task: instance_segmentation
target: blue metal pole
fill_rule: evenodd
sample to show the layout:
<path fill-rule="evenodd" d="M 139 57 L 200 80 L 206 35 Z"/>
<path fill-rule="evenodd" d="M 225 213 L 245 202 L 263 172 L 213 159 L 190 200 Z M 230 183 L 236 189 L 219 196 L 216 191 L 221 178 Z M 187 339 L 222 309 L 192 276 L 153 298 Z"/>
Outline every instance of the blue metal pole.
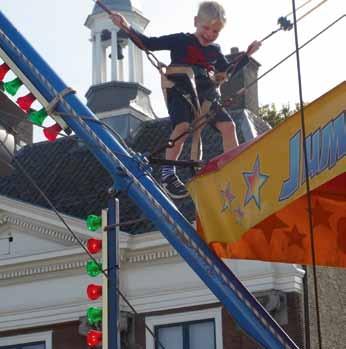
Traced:
<path fill-rule="evenodd" d="M 119 234 L 118 236 L 119 229 L 115 226 L 120 222 L 119 215 L 119 203 L 118 199 L 111 197 L 108 201 L 107 224 L 110 228 L 107 229 L 107 252 L 108 260 L 107 264 L 108 276 L 108 293 L 107 291 L 108 299 L 108 348 L 104 349 L 120 349 L 120 312 L 119 295 L 118 291 L 119 287 Z"/>
<path fill-rule="evenodd" d="M 117 189 L 126 190 L 128 194 L 166 238 L 216 296 L 243 329 L 261 345 L 266 348 L 275 349 L 298 349 L 296 345 L 273 319 L 222 261 L 215 255 L 198 235 L 191 225 L 162 191 L 144 167 L 143 161 L 123 146 L 112 132 L 99 122 L 90 110 L 83 105 L 75 95 L 69 94 L 56 106 L 56 113 L 72 113 L 73 117 L 62 116 L 64 120 L 80 139 L 85 141 L 91 151 L 114 179 L 114 184 Z M 35 87 L 48 103 L 67 86 L 62 81 L 13 26 L 0 11 L 0 56 L 2 51 L 16 66 Z"/>

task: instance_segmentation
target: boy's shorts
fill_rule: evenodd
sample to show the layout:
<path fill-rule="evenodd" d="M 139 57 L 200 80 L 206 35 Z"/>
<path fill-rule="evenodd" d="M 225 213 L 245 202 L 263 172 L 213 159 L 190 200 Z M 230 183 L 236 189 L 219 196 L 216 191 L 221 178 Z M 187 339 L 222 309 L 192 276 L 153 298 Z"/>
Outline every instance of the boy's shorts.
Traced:
<path fill-rule="evenodd" d="M 167 89 L 167 102 L 168 110 L 173 130 L 178 124 L 185 122 L 191 123 L 194 119 L 194 115 L 192 107 L 188 101 L 180 94 L 174 89 Z M 216 123 L 221 122 L 233 122 L 232 117 L 224 109 L 218 109 L 215 116 L 210 120 L 210 124 L 215 127 Z M 203 100 L 204 99 L 200 100 L 201 106 L 203 102 Z"/>

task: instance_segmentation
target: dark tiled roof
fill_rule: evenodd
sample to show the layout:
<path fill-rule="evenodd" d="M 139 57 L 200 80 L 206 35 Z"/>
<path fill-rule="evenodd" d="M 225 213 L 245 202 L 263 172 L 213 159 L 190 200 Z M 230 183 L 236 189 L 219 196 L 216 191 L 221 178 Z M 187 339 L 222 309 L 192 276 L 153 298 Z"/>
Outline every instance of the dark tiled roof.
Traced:
<path fill-rule="evenodd" d="M 16 154 L 16 158 L 49 198 L 59 212 L 84 219 L 90 214 L 101 214 L 101 209 L 107 206 L 107 191 L 112 185 L 112 179 L 82 142 L 72 136 L 59 139 L 53 143 L 45 142 L 37 143 L 25 147 Z M 166 144 L 171 131 L 170 124 L 168 118 L 145 122 L 141 125 L 136 133 L 128 143 L 136 152 L 145 153 L 150 153 Z M 0 178 L 0 194 L 18 200 L 39 206 L 49 208 L 47 204 L 36 189 L 32 186 L 17 167 L 10 177 Z M 222 144 L 220 134 L 211 127 L 207 126 L 202 133 L 202 138 L 204 146 L 204 158 L 208 159 L 222 153 Z M 121 222 L 145 217 L 124 192 L 120 196 L 120 218 Z M 153 230 L 152 222 L 144 221 L 122 227 L 122 230 L 135 234 Z M 189 220 L 194 220 L 194 206 L 190 199 L 175 202 L 181 211 Z M 190 169 L 178 169 L 178 173 L 184 181 L 191 176 Z M 190 141 L 188 140 L 183 150 L 182 159 L 188 159 Z M 241 123 L 242 113 L 238 112 L 232 116 L 238 125 Z M 156 164 L 153 168 L 153 177 L 158 178 L 159 168 Z M 163 158 L 163 151 L 157 156 Z M 240 133 L 239 138 L 243 138 Z"/>

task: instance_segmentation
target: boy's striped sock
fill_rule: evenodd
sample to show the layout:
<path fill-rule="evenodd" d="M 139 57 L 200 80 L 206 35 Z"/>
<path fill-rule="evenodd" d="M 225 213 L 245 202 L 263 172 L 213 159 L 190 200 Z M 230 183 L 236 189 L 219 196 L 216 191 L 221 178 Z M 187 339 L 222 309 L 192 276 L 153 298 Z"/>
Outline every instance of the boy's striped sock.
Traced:
<path fill-rule="evenodd" d="M 170 176 L 175 174 L 175 167 L 170 165 L 163 165 L 161 169 L 161 179 L 163 179 L 163 180 Z"/>

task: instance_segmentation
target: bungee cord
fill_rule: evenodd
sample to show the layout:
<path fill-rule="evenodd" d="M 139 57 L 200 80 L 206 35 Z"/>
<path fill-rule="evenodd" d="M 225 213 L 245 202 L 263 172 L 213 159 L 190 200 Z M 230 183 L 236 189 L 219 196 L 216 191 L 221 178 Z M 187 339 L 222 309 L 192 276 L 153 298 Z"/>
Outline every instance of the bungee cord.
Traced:
<path fill-rule="evenodd" d="M 192 134 L 201 128 L 211 120 L 209 113 L 196 116 L 191 124 L 189 129 L 182 134 L 171 140 L 169 140 L 165 147 L 161 147 L 153 151 L 149 158 L 155 161 L 159 161 L 159 159 L 154 159 L 153 155 L 158 153 L 167 148 L 174 146 L 175 142 L 188 134 Z M 157 57 L 152 52 L 148 50 L 137 36 L 133 35 L 133 33 L 125 27 L 121 27 L 130 37 L 146 54 L 150 62 L 159 72 L 161 76 L 166 76 L 164 70 L 167 66 L 163 63 L 159 61 Z M 278 20 L 279 28 L 278 28 L 267 35 L 261 40 L 262 43 L 281 30 L 288 31 L 293 28 L 293 24 L 287 17 L 293 13 L 289 13 L 288 15 L 280 17 Z M 230 80 L 236 76 L 236 71 L 243 58 L 248 53 L 246 52 L 241 54 L 232 62 L 226 70 L 226 72 Z M 99 0 L 91 0 L 109 15 L 112 16 L 113 12 Z M 301 16 L 301 17 L 295 21 L 297 22 L 310 14 L 328 0 L 322 0 L 320 3 Z M 237 92 L 236 95 L 243 93 L 252 85 L 260 79 L 258 79 Z M 313 0 L 308 0 L 299 7 L 300 10 L 302 8 Z M 174 163 L 174 159 L 168 162 L 170 163 Z M 279 62 L 277 66 L 282 63 Z M 180 94 L 179 89 L 176 88 Z"/>
<path fill-rule="evenodd" d="M 296 49 L 288 55 L 282 59 L 257 78 L 252 81 L 247 85 L 236 92 L 233 96 L 238 96 L 245 93 L 247 89 L 248 89 L 274 70 L 291 57 L 296 53 Z M 346 14 L 343 14 L 324 28 L 319 32 L 313 36 L 298 48 L 300 50 L 305 47 L 313 41 L 340 21 L 346 17 Z M 203 126 L 209 122 L 207 121 L 200 124 L 200 119 L 205 119 L 209 116 L 204 115 L 191 123 L 192 127 L 181 136 L 169 141 L 166 147 L 172 147 L 175 141 L 176 141 L 187 134 L 191 134 L 193 131 L 196 122 L 198 128 Z M 155 151 L 156 152 L 151 154 L 155 155 L 165 149 L 163 146 Z M 179 165 L 178 161 L 176 165 Z M 237 75 L 231 76 L 233 77 Z"/>
<path fill-rule="evenodd" d="M 162 67 L 166 67 L 165 63 L 160 62 L 158 58 L 150 51 L 145 47 L 141 40 L 125 27 L 121 27 L 120 29 L 124 30 L 131 38 L 146 54 L 148 59 L 151 63 L 157 70 L 161 71 Z M 92 0 L 94 3 L 101 7 L 101 9 L 105 11 L 109 16 L 113 16 L 113 12 L 105 5 L 99 0 Z"/>
<path fill-rule="evenodd" d="M 304 18 L 308 15 L 310 14 L 321 6 L 329 0 L 323 0 L 315 6 L 309 10 L 295 21 L 298 22 Z"/>
<path fill-rule="evenodd" d="M 174 139 L 168 141 L 166 146 L 158 148 L 150 154 L 148 158 L 153 163 L 158 163 L 161 161 L 171 164 L 175 162 L 174 160 L 153 159 L 153 155 L 154 155 L 169 147 L 174 146 L 174 143 L 182 137 L 188 134 L 192 134 L 194 131 L 199 129 L 213 119 L 209 112 L 197 118 L 191 123 L 191 127 L 181 135 Z M 242 94 L 249 88 L 284 62 L 293 55 L 294 55 L 296 51 L 294 51 L 288 55 L 256 79 L 251 82 L 243 88 L 237 91 L 234 96 Z M 307 45 L 343 18 L 346 16 L 344 14 L 337 19 L 298 48 L 301 49 Z M 177 160 L 176 164 L 183 167 L 200 166 L 204 164 L 204 161 L 195 161 Z M 120 136 L 108 125 L 99 120 L 91 120 L 101 124 L 112 132 L 126 149 L 131 152 L 130 149 Z M 109 14 L 113 14 L 110 10 L 98 0 L 92 0 L 96 3 Z M 221 104 L 220 107 L 229 107 L 232 101 L 223 101 L 224 105 Z M 67 113 L 59 113 L 61 116 L 74 117 L 74 115 Z M 233 71 L 236 68 L 237 62 L 232 62 Z M 313 0 L 309 0 L 298 8 L 301 8 Z M 163 64 L 159 62 L 160 70 L 162 70 Z M 318 8 L 320 5 L 328 0 L 323 0 L 322 3 L 318 4 Z M 230 79 L 234 77 L 230 71 Z M 64 136 L 61 132 L 59 135 Z M 313 8 L 316 9 L 317 5 Z M 311 13 L 310 9 L 309 13 Z"/>
<path fill-rule="evenodd" d="M 297 68 L 298 81 L 299 101 L 299 105 L 301 120 L 301 124 L 303 144 L 303 153 L 304 163 L 306 171 L 305 180 L 306 186 L 307 208 L 307 212 L 310 237 L 311 245 L 310 243 L 312 257 L 313 279 L 315 297 L 317 329 L 318 337 L 318 341 L 319 349 L 322 349 L 322 344 L 321 323 L 320 319 L 319 296 L 317 276 L 316 265 L 316 256 L 315 245 L 314 232 L 312 208 L 312 199 L 310 182 L 308 157 L 307 153 L 306 134 L 306 125 L 305 120 L 304 105 L 303 92 L 300 59 L 299 42 L 298 33 L 296 11 L 295 4 L 295 0 L 292 0 L 293 15 L 294 21 L 294 35 L 295 39 Z"/>
<path fill-rule="evenodd" d="M 11 154 L 2 141 L 0 141 L 1 145 L 9 154 L 13 158 L 16 165 L 23 174 L 31 183 L 40 194 L 54 212 L 87 255 L 96 262 L 98 261 L 89 252 L 80 238 L 72 230 L 61 214 L 35 181 L 15 157 Z M 293 55 L 297 53 L 297 68 L 299 76 L 300 104 L 301 110 L 302 128 L 304 128 L 303 135 L 305 131 L 304 120 L 304 113 L 302 91 L 299 61 L 299 50 L 303 48 L 346 16 L 345 13 L 337 19 L 299 47 L 297 33 L 296 34 L 296 50 L 294 51 L 279 62 L 258 78 L 244 88 L 247 89 L 269 73 Z M 297 8 L 295 8 L 295 1 L 293 0 L 293 11 L 284 17 L 279 18 L 285 18 L 292 14 L 294 18 L 294 22 L 293 26 L 296 28 L 297 22 L 304 18 L 311 13 L 324 4 L 328 0 L 324 0 L 297 19 L 295 12 L 314 0 L 309 0 Z M 153 53 L 143 48 L 150 62 L 161 72 L 165 65 L 158 60 Z M 315 257 L 314 256 L 314 247 L 312 246 L 314 276 L 315 294 L 317 298 L 316 308 L 319 310 L 318 303 L 317 282 Z M 209 116 L 204 115 L 204 120 L 196 120 L 194 127 L 196 128 L 191 128 L 186 133 L 193 133 L 196 129 L 205 125 L 208 121 Z M 139 315 L 119 289 L 116 290 L 125 302 L 136 315 Z M 266 40 L 280 30 L 288 30 L 288 23 L 286 28 L 284 24 L 280 24 L 280 28 L 266 36 L 262 41 Z M 322 349 L 322 342 L 320 325 L 319 320 L 319 312 L 318 310 L 317 319 L 318 323 L 319 347 Z M 92 0 L 97 4 L 105 11 L 109 14 L 113 14 L 98 0 Z M 310 194 L 309 181 L 307 176 L 306 182 L 308 197 Z M 145 325 L 147 329 L 156 341 L 157 340 L 154 333 Z M 168 146 L 174 144 L 178 139 L 170 140 Z M 311 240 L 313 243 L 313 231 L 310 229 Z M 60 113 L 62 116 L 71 117 L 71 115 L 67 115 L 67 113 Z M 309 213 L 309 218 L 311 219 L 311 204 L 310 202 Z M 104 269 L 102 272 L 107 278 L 109 276 Z M 121 222 L 117 225 L 125 225 L 127 222 Z M 187 134 L 185 133 L 178 137 L 182 137 Z M 164 347 L 160 342 L 159 344 L 163 349 Z M 104 125 L 109 126 L 100 121 L 98 121 Z M 130 224 L 134 222 L 135 220 L 128 222 Z M 306 162 L 306 151 L 304 151 Z M 230 75 L 232 78 L 232 71 Z M 312 229 L 312 222 L 310 221 Z"/>
<path fill-rule="evenodd" d="M 88 119 L 88 121 L 94 122 L 103 126 L 109 130 L 117 139 L 121 145 L 131 154 L 135 153 L 133 151 L 126 143 L 118 133 L 107 124 L 100 120 L 96 119 L 92 119 L 89 117 L 82 115 L 80 115 L 76 116 L 70 113 L 60 112 L 55 111 L 54 113 L 58 115 L 66 117 L 74 118 L 76 119 L 80 117 L 81 118 Z M 118 156 L 120 156 L 124 158 L 131 159 L 132 159 L 132 157 L 118 152 L 113 152 Z M 15 137 L 16 136 L 17 132 L 16 130 L 12 128 L 8 128 L 7 130 L 11 133 L 13 133 Z M 1 111 L 1 114 L 14 117 L 15 116 L 14 114 L 3 111 Z M 32 122 L 26 119 L 25 118 L 22 122 L 27 124 L 32 126 Z M 71 138 L 70 135 L 67 135 L 63 133 L 56 134 L 64 138 L 69 137 Z M 33 125 L 36 126 L 40 128 L 45 129 L 45 127 L 41 125 L 35 124 Z M 83 140 L 84 144 L 87 141 Z M 76 135 L 76 139 L 77 141 L 77 137 Z"/>
<path fill-rule="evenodd" d="M 252 81 L 247 85 L 236 92 L 235 95 L 239 95 L 245 93 L 247 89 L 254 85 L 255 84 L 264 77 L 274 70 L 291 57 L 296 53 L 296 49 L 288 55 L 282 59 L 257 78 Z M 343 14 L 324 28 L 309 39 L 303 44 L 297 48 L 300 50 L 309 44 L 340 21 L 341 20 L 346 17 L 346 14 Z"/>
<path fill-rule="evenodd" d="M 176 164 L 177 166 L 188 167 L 193 167 L 195 166 L 199 167 L 205 163 L 205 161 L 170 160 L 158 159 L 153 157 L 168 147 L 173 147 L 176 141 L 185 136 L 191 134 L 206 125 L 212 120 L 212 116 L 210 112 L 205 114 L 194 119 L 189 129 L 174 139 L 169 140 L 165 146 L 155 149 L 152 153 L 148 155 L 149 162 L 154 163 Z M 295 50 L 288 55 L 256 79 L 251 82 L 243 88 L 236 92 L 234 96 L 242 94 L 249 88 L 284 62 L 297 52 Z M 344 14 L 330 24 L 299 47 L 300 50 L 307 45 L 323 33 L 329 29 L 340 20 L 346 16 Z M 112 132 L 126 149 L 131 152 L 128 146 L 116 132 L 108 125 L 99 120 L 91 120 L 97 122 L 98 122 L 106 127 Z M 113 13 L 98 0 L 92 0 L 102 7 L 108 14 Z M 232 71 L 234 71 L 237 65 L 237 61 L 231 63 L 233 69 L 229 74 L 230 76 L 230 80 L 238 74 L 233 75 Z M 219 107 L 229 107 L 231 103 L 231 99 L 230 101 L 224 101 Z M 74 117 L 74 115 L 67 113 L 59 113 L 61 116 Z M 159 62 L 160 70 L 162 72 L 162 67 L 166 66 Z M 310 0 L 299 7 L 301 8 L 313 0 Z M 240 62 L 242 57 L 237 57 Z M 64 136 L 66 135 L 60 133 L 59 135 Z"/>
<path fill-rule="evenodd" d="M 307 5 L 308 4 L 316 0 L 308 0 L 306 1 L 302 4 L 297 7 L 296 8 L 296 12 Z M 289 12 L 286 16 L 283 17 L 287 17 L 292 15 L 293 13 L 293 11 Z"/>

